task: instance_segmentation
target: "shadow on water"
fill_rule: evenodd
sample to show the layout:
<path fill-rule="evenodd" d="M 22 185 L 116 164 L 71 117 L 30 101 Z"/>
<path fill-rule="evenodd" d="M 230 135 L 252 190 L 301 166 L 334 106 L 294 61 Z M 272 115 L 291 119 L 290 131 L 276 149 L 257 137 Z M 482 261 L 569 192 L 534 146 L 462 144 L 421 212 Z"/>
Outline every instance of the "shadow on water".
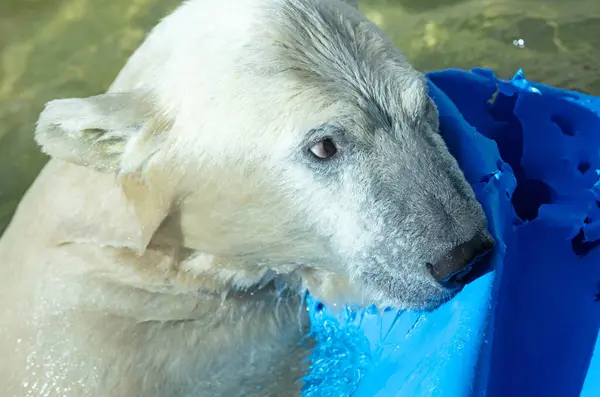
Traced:
<path fill-rule="evenodd" d="M 4 230 L 20 199 L 46 161 L 33 142 L 32 133 L 35 121 L 45 102 L 54 98 L 95 95 L 106 89 L 127 58 L 144 37 L 145 33 L 164 15 L 179 4 L 181 0 L 1 0 L 0 5 L 0 234 Z M 528 79 L 600 96 L 600 41 L 594 38 L 600 36 L 600 2 L 596 0 L 458 0 L 362 0 L 362 9 L 368 17 L 389 33 L 415 66 L 424 71 L 453 67 L 468 68 L 477 66 L 493 68 L 500 77 L 510 77 L 519 67 L 523 67 Z"/>

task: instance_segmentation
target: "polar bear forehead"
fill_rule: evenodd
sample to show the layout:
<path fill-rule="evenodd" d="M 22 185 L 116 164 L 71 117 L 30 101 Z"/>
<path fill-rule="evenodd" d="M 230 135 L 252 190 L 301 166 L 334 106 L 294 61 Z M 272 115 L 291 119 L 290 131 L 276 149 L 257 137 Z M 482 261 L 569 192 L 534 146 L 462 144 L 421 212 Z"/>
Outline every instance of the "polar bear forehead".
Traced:
<path fill-rule="evenodd" d="M 337 1 L 274 1 L 268 2 L 262 12 L 260 28 L 256 30 L 251 50 L 262 55 L 253 65 L 246 53 L 244 63 L 258 73 L 267 77 L 278 75 L 295 82 L 300 94 L 310 90 L 326 102 L 333 99 L 359 106 L 366 117 L 389 125 L 397 123 L 412 125 L 419 122 L 430 107 L 424 75 L 413 69 L 400 52 L 381 30 L 351 6 Z"/>

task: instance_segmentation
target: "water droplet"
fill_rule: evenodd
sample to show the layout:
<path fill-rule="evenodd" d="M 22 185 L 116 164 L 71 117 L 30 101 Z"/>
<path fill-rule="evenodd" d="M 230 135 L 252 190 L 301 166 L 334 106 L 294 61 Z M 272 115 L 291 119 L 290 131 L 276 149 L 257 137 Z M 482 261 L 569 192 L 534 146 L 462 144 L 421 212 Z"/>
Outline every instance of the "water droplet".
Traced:
<path fill-rule="evenodd" d="M 525 48 L 525 41 L 522 39 L 516 39 L 512 42 L 515 47 L 521 48 Z"/>

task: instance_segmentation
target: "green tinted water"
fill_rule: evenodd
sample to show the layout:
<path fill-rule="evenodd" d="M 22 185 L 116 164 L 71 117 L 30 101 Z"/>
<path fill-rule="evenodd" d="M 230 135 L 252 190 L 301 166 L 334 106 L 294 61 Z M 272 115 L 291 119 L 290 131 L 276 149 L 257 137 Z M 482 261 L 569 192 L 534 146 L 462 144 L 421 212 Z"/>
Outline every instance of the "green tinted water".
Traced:
<path fill-rule="evenodd" d="M 0 233 L 4 230 L 18 202 L 45 162 L 32 138 L 33 126 L 44 103 L 53 98 L 94 95 L 104 91 L 149 29 L 163 16 L 179 4 L 181 0 L 0 0 Z M 520 67 L 524 68 L 527 78 L 600 96 L 600 0 L 362 0 L 361 8 L 366 15 L 390 34 L 415 66 L 424 71 L 451 67 L 468 68 L 479 66 L 492 68 L 502 77 L 508 78 Z"/>

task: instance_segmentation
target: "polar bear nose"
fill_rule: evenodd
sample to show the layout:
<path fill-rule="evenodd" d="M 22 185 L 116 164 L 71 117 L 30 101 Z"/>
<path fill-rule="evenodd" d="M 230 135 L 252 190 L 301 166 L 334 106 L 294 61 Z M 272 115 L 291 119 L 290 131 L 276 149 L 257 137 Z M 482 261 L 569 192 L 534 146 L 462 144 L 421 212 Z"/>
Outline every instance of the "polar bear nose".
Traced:
<path fill-rule="evenodd" d="M 446 287 L 456 287 L 466 284 L 473 279 L 469 275 L 473 272 L 483 263 L 482 259 L 490 253 L 494 246 L 494 239 L 486 232 L 476 234 L 474 238 L 467 242 L 459 245 L 454 248 L 439 261 L 433 264 L 428 263 L 427 268 L 436 281 Z"/>

